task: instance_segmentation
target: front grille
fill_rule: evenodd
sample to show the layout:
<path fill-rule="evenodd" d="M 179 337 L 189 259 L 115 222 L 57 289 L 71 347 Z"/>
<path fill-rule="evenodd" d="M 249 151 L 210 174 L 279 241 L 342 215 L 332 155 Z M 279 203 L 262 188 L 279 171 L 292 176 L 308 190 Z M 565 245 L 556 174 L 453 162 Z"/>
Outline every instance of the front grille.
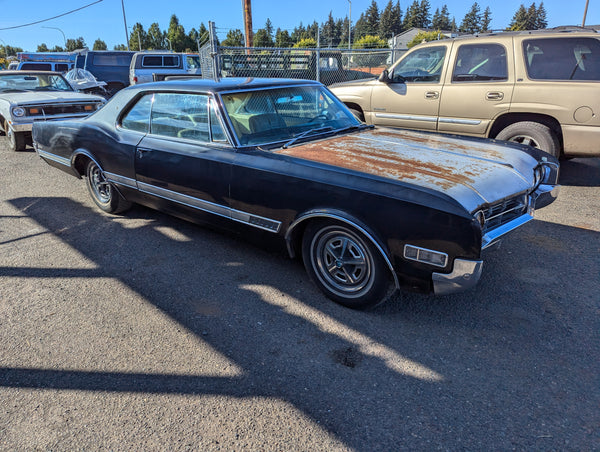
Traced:
<path fill-rule="evenodd" d="M 482 210 L 485 220 L 483 227 L 484 234 L 489 231 L 493 230 L 506 223 L 527 213 L 528 203 L 528 195 L 521 195 L 493 205 L 486 209 Z"/>
<path fill-rule="evenodd" d="M 97 110 L 97 103 L 87 103 L 68 103 L 28 106 L 27 107 L 27 116 L 36 118 L 51 117 L 67 115 L 87 115 Z"/>

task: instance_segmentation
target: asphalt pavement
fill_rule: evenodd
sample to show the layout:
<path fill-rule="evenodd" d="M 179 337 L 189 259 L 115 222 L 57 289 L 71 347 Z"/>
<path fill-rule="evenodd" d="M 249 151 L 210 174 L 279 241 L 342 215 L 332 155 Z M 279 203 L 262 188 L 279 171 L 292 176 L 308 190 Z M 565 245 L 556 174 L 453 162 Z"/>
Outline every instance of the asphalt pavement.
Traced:
<path fill-rule="evenodd" d="M 600 450 L 600 158 L 563 161 L 559 200 L 536 213 L 536 220 L 507 236 L 500 248 L 486 253 L 482 279 L 474 289 L 462 294 L 439 297 L 400 292 L 385 304 L 366 312 L 352 311 L 330 302 L 309 282 L 301 263 L 237 238 L 137 206 L 121 217 L 99 212 L 87 194 L 84 182 L 48 166 L 31 150 L 12 154 L 0 137 L 0 450 L 167 450 L 236 451 L 549 450 Z"/>

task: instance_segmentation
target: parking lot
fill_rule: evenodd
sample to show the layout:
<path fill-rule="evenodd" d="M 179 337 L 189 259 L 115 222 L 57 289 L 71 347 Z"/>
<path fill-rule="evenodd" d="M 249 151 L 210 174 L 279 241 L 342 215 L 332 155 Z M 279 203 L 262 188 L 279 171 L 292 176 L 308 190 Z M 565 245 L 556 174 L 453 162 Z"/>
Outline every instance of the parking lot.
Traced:
<path fill-rule="evenodd" d="M 329 302 L 308 280 L 301 263 L 242 240 L 138 206 L 123 216 L 109 216 L 96 209 L 82 182 L 46 165 L 33 151 L 9 153 L 3 136 L 0 140 L 0 432 L 1 450 L 423 450 L 599 450 L 600 442 L 600 158 L 563 161 L 559 200 L 535 214 L 537 219 L 507 237 L 500 248 L 486 253 L 482 279 L 475 290 L 442 298 L 401 292 L 380 307 L 366 312 L 352 311 Z"/>

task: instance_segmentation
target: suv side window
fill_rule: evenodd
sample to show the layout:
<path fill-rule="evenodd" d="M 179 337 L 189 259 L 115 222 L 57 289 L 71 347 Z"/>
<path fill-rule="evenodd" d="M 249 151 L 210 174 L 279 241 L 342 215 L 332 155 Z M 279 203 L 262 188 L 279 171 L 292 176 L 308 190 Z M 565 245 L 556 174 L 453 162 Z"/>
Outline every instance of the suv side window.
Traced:
<path fill-rule="evenodd" d="M 446 46 L 441 46 L 437 47 L 429 47 L 417 50 L 411 53 L 397 63 L 390 77 L 393 82 L 419 82 L 424 83 L 439 82 L 446 52 Z"/>
<path fill-rule="evenodd" d="M 497 80 L 508 80 L 506 49 L 502 45 L 490 43 L 491 44 L 464 44 L 459 47 L 452 77 L 452 82 L 484 81 Z"/>
<path fill-rule="evenodd" d="M 593 38 L 550 38 L 548 39 L 529 39 L 523 41 L 524 56 L 529 79 L 548 80 L 587 80 L 600 81 L 600 40 Z"/>

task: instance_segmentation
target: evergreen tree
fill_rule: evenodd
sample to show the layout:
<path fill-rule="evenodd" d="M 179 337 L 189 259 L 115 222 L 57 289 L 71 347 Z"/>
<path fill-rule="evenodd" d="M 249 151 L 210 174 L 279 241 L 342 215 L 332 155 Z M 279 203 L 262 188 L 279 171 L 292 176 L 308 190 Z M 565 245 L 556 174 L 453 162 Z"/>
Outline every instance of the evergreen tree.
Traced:
<path fill-rule="evenodd" d="M 167 31 L 166 36 L 170 43 L 169 49 L 177 52 L 181 52 L 185 50 L 187 42 L 186 37 L 185 30 L 183 26 L 181 26 L 177 17 L 174 13 L 171 17 L 169 26 Z"/>
<path fill-rule="evenodd" d="M 63 52 L 66 50 L 61 46 L 56 45 L 56 46 L 49 50 L 52 52 Z M 126 51 L 126 46 L 125 49 Z M 20 51 L 22 51 L 21 49 Z"/>
<path fill-rule="evenodd" d="M 144 29 L 141 23 L 138 22 L 134 25 L 129 37 L 129 46 L 131 50 L 138 50 L 147 49 L 147 34 Z"/>
<path fill-rule="evenodd" d="M 99 38 L 97 39 L 96 39 L 93 45 L 93 49 L 91 50 L 107 50 L 107 46 L 105 42 Z"/>
<path fill-rule="evenodd" d="M 480 12 L 480 7 L 476 1 L 472 6 L 470 10 L 465 16 L 459 28 L 460 32 L 473 34 L 479 32 L 481 29 L 481 24 L 482 18 Z"/>
<path fill-rule="evenodd" d="M 447 5 L 444 4 L 440 12 L 437 8 L 432 20 L 432 28 L 435 30 L 451 30 L 451 26 L 452 27 Z"/>
<path fill-rule="evenodd" d="M 339 37 L 337 31 L 336 23 L 334 19 L 331 10 L 327 21 L 322 25 L 322 29 L 321 38 L 324 45 L 328 47 L 332 47 L 336 46 L 339 42 Z"/>
<path fill-rule="evenodd" d="M 526 30 L 527 22 L 527 11 L 522 3 L 521 4 L 509 25 L 509 29 L 515 31 Z"/>
<path fill-rule="evenodd" d="M 86 45 L 83 37 L 80 37 L 76 39 L 67 39 L 66 44 L 66 51 L 73 51 L 78 49 L 82 49 L 86 47 Z"/>
<path fill-rule="evenodd" d="M 371 5 L 367 9 L 364 16 L 366 24 L 366 30 L 367 34 L 372 35 L 377 35 L 379 31 L 380 16 L 377 4 L 375 0 L 372 0 Z"/>
<path fill-rule="evenodd" d="M 491 16 L 491 11 L 488 5 L 485 10 L 482 17 L 481 22 L 481 27 L 480 31 L 485 32 L 492 31 L 490 30 Z"/>
<path fill-rule="evenodd" d="M 379 30 L 379 36 L 384 39 L 388 39 L 396 34 L 393 29 L 393 25 L 394 17 L 393 18 L 394 10 L 394 6 L 392 0 L 389 0 L 388 3 L 382 12 L 380 17 Z"/>
<path fill-rule="evenodd" d="M 289 33 L 287 30 L 282 30 L 278 28 L 278 29 L 275 35 L 275 46 L 278 47 L 291 47 L 293 42 Z"/>
<path fill-rule="evenodd" d="M 49 50 L 46 44 L 44 43 L 43 43 L 37 46 L 37 52 L 48 52 Z M 4 52 L 1 53 L 4 54 Z"/>
<path fill-rule="evenodd" d="M 528 30 L 533 30 L 537 29 L 536 24 L 537 26 L 537 9 L 534 1 L 529 7 L 527 10 L 526 18 L 526 22 L 525 29 Z"/>
<path fill-rule="evenodd" d="M 165 40 L 164 37 L 164 32 L 160 29 L 159 24 L 155 22 L 151 24 L 148 30 L 147 35 L 147 48 L 153 50 L 164 49 Z"/>
<path fill-rule="evenodd" d="M 546 12 L 542 1 L 539 6 L 537 10 L 537 14 L 536 21 L 535 25 L 536 29 L 545 29 L 548 25 L 547 21 Z"/>
<path fill-rule="evenodd" d="M 406 30 L 415 27 L 419 27 L 419 10 L 420 6 L 419 5 L 418 0 L 413 0 L 413 2 L 408 8 L 405 14 L 403 24 L 403 29 Z"/>
<path fill-rule="evenodd" d="M 118 44 L 113 47 L 113 50 L 118 51 L 124 51 L 128 50 L 126 45 L 124 44 Z"/>
<path fill-rule="evenodd" d="M 368 25 L 367 25 L 364 13 L 361 13 L 361 14 L 359 18 L 356 22 L 354 28 L 354 33 L 353 31 L 354 39 L 353 37 L 354 42 L 355 42 L 362 37 L 367 35 L 368 33 Z"/>
<path fill-rule="evenodd" d="M 422 28 L 429 28 L 431 23 L 430 5 L 429 0 L 421 0 L 421 1 L 418 7 L 417 20 L 417 27 Z"/>
<path fill-rule="evenodd" d="M 395 4 L 392 9 L 392 31 L 394 35 L 396 35 L 402 32 L 402 11 L 400 7 L 400 2 L 397 0 Z"/>
<path fill-rule="evenodd" d="M 230 47 L 244 47 L 244 35 L 240 29 L 235 29 L 233 30 L 229 30 L 227 34 L 226 38 L 222 43 L 223 46 Z"/>
<path fill-rule="evenodd" d="M 450 25 L 450 30 L 453 32 L 457 32 L 458 30 L 458 29 L 455 18 L 453 17 L 451 22 Z"/>

